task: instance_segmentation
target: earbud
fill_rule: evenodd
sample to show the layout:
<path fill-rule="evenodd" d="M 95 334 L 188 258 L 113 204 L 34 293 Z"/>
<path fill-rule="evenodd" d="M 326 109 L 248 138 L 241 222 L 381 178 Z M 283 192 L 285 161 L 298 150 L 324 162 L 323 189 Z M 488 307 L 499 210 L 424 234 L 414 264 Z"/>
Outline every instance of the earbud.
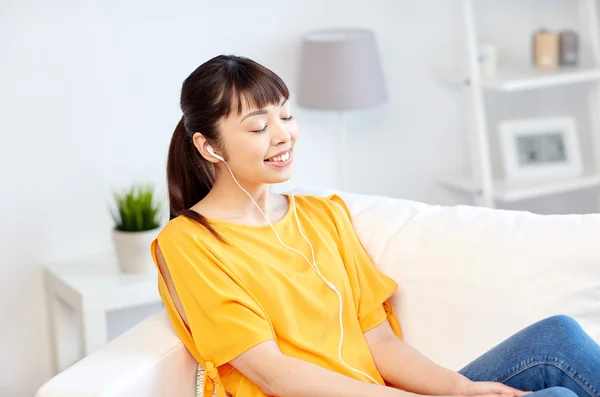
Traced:
<path fill-rule="evenodd" d="M 220 156 L 215 153 L 213 147 L 209 145 L 207 145 L 207 151 L 214 157 L 222 161 L 225 161 L 223 157 Z"/>

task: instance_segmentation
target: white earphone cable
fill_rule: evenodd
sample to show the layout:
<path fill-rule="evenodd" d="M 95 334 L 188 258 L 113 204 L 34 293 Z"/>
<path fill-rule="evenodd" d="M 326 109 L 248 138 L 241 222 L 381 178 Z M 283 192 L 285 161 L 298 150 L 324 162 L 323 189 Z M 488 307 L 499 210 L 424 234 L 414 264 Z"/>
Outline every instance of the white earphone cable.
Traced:
<path fill-rule="evenodd" d="M 316 263 L 314 250 L 312 245 L 308 239 L 304 234 L 302 230 L 298 216 L 296 211 L 295 198 L 292 187 L 290 187 L 293 209 L 299 231 L 310 247 L 313 261 L 312 264 L 309 259 L 300 251 L 285 244 L 281 239 L 278 233 L 265 214 L 250 194 L 239 184 L 227 162 L 222 160 L 226 165 L 234 181 L 238 186 L 251 200 L 263 216 L 277 237 L 280 243 L 285 247 L 302 255 L 309 265 L 319 276 L 326 284 L 329 288 L 337 294 L 339 302 L 340 340 L 338 346 L 338 355 L 341 362 L 350 369 L 367 377 L 375 384 L 379 384 L 379 382 L 366 373 L 352 367 L 345 362 L 342 356 L 342 347 L 344 334 L 342 308 L 342 297 L 335 285 L 326 279 L 319 270 Z"/>

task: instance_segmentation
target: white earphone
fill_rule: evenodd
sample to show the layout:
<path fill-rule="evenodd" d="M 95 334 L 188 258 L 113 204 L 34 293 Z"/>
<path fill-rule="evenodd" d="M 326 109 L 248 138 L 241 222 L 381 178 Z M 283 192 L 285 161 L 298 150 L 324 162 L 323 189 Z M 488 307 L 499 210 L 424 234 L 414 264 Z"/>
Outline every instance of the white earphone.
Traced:
<path fill-rule="evenodd" d="M 333 283 L 327 280 L 321 273 L 318 268 L 316 263 L 314 250 L 312 245 L 308 239 L 303 233 L 296 210 L 295 201 L 293 190 L 290 185 L 293 208 L 298 228 L 303 237 L 310 247 L 313 261 L 312 262 L 300 251 L 294 248 L 290 247 L 284 243 L 264 212 L 248 192 L 239 184 L 227 162 L 220 156 L 214 153 L 213 149 L 209 144 L 206 149 L 211 155 L 225 163 L 233 179 L 240 189 L 245 192 L 261 213 L 277 237 L 280 243 L 285 247 L 300 254 L 305 258 L 309 265 L 325 283 L 329 288 L 337 294 L 339 301 L 340 340 L 338 347 L 338 356 L 343 364 L 350 369 L 367 377 L 375 384 L 379 384 L 379 382 L 366 373 L 352 367 L 346 363 L 342 357 L 342 347 L 344 332 L 342 310 L 342 299 L 341 295 Z"/>
<path fill-rule="evenodd" d="M 207 146 L 206 150 L 214 157 L 220 160 L 225 162 L 224 158 L 218 155 L 214 152 L 214 150 L 211 145 L 207 145 Z M 233 177 L 233 174 L 232 175 Z"/>

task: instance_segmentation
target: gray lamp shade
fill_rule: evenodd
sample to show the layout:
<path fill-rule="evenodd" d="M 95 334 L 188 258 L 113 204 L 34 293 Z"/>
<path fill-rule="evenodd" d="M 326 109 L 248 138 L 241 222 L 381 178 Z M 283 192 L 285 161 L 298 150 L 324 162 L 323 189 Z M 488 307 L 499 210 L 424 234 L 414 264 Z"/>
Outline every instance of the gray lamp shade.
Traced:
<path fill-rule="evenodd" d="M 373 107 L 387 101 L 387 96 L 378 51 L 373 32 L 363 29 L 334 29 L 309 32 L 303 36 L 297 96 L 298 105 L 307 108 L 333 110 L 347 110 Z"/>

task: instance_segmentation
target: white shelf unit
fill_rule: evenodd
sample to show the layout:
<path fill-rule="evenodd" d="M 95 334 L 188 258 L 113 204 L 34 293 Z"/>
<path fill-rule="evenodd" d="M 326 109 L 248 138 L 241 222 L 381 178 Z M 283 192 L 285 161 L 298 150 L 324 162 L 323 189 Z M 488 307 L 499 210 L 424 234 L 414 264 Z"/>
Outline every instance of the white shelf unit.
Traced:
<path fill-rule="evenodd" d="M 533 68 L 513 69 L 500 69 L 494 78 L 485 78 L 481 80 L 482 89 L 491 91 L 504 92 L 514 92 L 544 88 L 555 87 L 564 85 L 600 81 L 600 68 L 582 67 L 578 68 L 562 69 L 554 71 L 546 71 Z M 469 85 L 469 78 L 461 76 L 459 73 L 450 71 L 440 71 L 437 76 L 439 80 L 452 84 L 460 84 Z"/>
<path fill-rule="evenodd" d="M 552 71 L 539 70 L 533 67 L 500 69 L 494 78 L 483 78 L 478 61 L 478 41 L 472 0 L 461 0 L 466 56 L 466 69 L 464 73 L 452 71 L 439 71 L 435 76 L 441 82 L 458 85 L 464 90 L 468 103 L 467 110 L 472 176 L 445 175 L 440 178 L 440 185 L 472 195 L 476 205 L 494 208 L 498 202 L 514 202 L 583 189 L 600 187 L 600 33 L 597 0 L 577 0 L 582 27 L 586 30 L 589 36 L 588 41 L 581 40 L 581 50 L 590 49 L 592 67 L 563 68 Z M 586 98 L 592 133 L 592 147 L 594 162 L 592 169 L 578 177 L 566 179 L 549 179 L 530 182 L 508 183 L 495 178 L 492 169 L 484 92 L 494 92 L 510 94 L 539 89 L 563 86 L 573 84 L 592 84 L 592 89 Z M 600 207 L 600 194 L 598 202 Z"/>

